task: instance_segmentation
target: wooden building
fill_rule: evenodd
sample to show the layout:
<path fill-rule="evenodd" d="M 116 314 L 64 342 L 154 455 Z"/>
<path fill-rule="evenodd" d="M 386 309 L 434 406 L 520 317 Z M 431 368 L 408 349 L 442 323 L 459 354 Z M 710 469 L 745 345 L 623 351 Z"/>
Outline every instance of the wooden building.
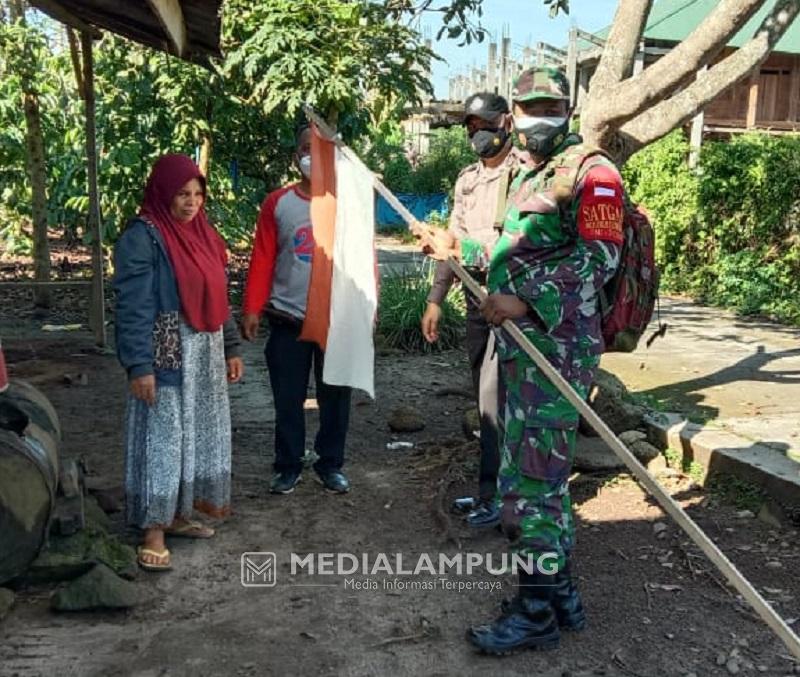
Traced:
<path fill-rule="evenodd" d="M 779 133 L 790 131 L 800 131 L 800 21 L 796 21 L 786 32 L 768 59 L 750 79 L 734 85 L 707 106 L 696 123 L 704 133 L 733 133 L 756 129 Z M 656 61 L 678 43 L 686 39 L 716 5 L 717 0 L 657 0 L 651 12 L 636 61 L 635 71 L 639 71 Z M 608 28 L 591 35 L 573 29 L 571 40 L 577 47 L 577 56 L 571 77 L 576 84 L 576 103 L 579 108 L 587 93 L 590 80 L 598 63 L 604 39 L 609 33 Z M 731 41 L 720 56 L 720 60 L 746 43 L 755 33 L 758 27 L 777 0 L 767 0 L 759 11 Z"/>

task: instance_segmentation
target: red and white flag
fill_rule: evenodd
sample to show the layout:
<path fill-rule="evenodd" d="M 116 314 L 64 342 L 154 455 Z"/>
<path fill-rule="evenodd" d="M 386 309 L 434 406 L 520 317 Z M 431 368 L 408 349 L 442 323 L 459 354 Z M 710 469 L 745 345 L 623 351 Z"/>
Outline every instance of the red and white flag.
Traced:
<path fill-rule="evenodd" d="M 312 125 L 311 162 L 311 218 L 315 245 L 313 255 L 306 316 L 300 338 L 317 343 L 325 352 L 323 381 L 331 385 L 348 386 L 362 390 L 374 398 L 374 350 L 373 333 L 378 300 L 375 259 L 374 182 L 372 173 L 361 163 L 350 159 L 332 142 L 322 137 L 316 127 Z"/>

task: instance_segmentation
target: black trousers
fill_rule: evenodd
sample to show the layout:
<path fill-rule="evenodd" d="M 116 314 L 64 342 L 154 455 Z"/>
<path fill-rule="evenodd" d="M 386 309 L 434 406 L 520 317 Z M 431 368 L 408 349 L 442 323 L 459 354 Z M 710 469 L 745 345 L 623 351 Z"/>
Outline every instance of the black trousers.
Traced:
<path fill-rule="evenodd" d="M 320 426 L 315 442 L 314 448 L 319 457 L 313 468 L 320 474 L 340 470 L 344 462 L 345 442 L 349 424 L 351 391 L 349 387 L 333 386 L 323 383 L 322 376 L 324 354 L 315 343 L 298 340 L 301 326 L 270 320 L 270 332 L 265 351 L 276 413 L 275 450 L 274 469 L 276 473 L 287 472 L 301 472 L 306 439 L 304 403 L 306 399 L 310 374 L 313 365 L 319 411 Z"/>
<path fill-rule="evenodd" d="M 499 365 L 494 349 L 494 343 L 490 327 L 479 312 L 476 299 L 466 291 L 467 310 L 466 331 L 466 344 L 474 388 L 480 414 L 480 441 L 479 498 L 483 501 L 491 501 L 496 496 L 500 460 L 497 418 L 498 414 L 498 399 Z"/>

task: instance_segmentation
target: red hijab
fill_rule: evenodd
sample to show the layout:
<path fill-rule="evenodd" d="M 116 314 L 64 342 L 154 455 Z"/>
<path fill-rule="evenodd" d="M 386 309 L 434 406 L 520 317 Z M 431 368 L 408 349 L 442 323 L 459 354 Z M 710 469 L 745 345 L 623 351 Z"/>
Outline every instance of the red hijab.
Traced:
<path fill-rule="evenodd" d="M 139 214 L 157 227 L 162 236 L 174 271 L 183 314 L 187 323 L 197 331 L 214 332 L 230 317 L 227 293 L 227 280 L 226 273 L 227 257 L 224 242 L 207 220 L 204 205 L 191 221 L 183 223 L 175 219 L 170 212 L 170 206 L 174 197 L 184 185 L 193 179 L 197 179 L 201 184 L 205 195 L 206 182 L 198 167 L 187 155 L 169 154 L 161 157 L 154 165 L 145 188 L 144 198 Z"/>

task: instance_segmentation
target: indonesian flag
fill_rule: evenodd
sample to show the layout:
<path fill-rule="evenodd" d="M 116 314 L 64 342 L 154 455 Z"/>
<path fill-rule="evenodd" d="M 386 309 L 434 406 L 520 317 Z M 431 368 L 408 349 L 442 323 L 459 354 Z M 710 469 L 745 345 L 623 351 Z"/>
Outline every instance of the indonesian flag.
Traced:
<path fill-rule="evenodd" d="M 314 239 L 311 273 L 305 319 L 300 338 L 317 343 L 325 352 L 323 380 L 327 384 L 359 388 L 374 398 L 374 354 L 373 331 L 378 299 L 375 266 L 373 175 L 363 164 L 349 159 L 334 143 L 323 138 L 312 124 L 311 158 L 311 217 Z"/>

